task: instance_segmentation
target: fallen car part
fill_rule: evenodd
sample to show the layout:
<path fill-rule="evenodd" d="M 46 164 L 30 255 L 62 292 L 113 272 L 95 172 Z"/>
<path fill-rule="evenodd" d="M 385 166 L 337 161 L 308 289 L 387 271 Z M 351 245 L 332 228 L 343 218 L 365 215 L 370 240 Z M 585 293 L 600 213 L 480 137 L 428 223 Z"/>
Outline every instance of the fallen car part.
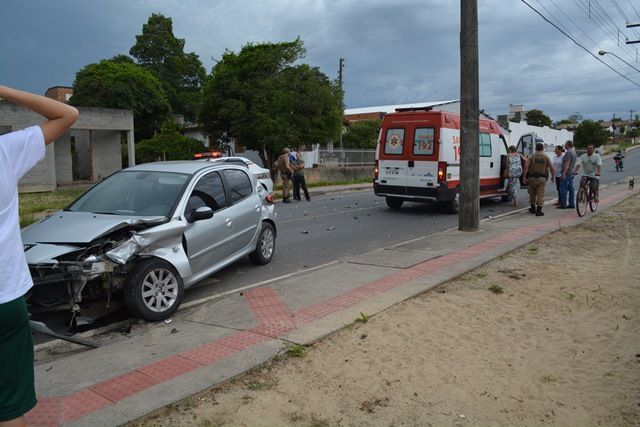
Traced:
<path fill-rule="evenodd" d="M 72 336 L 67 336 L 54 332 L 43 323 L 41 322 L 30 320 L 30 325 L 32 330 L 66 341 L 73 343 L 90 347 L 94 348 L 98 348 L 102 345 L 94 341 L 76 337 Z"/>

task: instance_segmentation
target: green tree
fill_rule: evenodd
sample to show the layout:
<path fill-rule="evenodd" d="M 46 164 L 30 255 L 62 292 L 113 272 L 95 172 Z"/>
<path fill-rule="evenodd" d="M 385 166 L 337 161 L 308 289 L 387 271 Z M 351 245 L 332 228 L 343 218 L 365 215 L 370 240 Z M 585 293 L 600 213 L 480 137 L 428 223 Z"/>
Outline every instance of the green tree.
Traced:
<path fill-rule="evenodd" d="M 377 140 L 381 124 L 381 120 L 363 120 L 361 121 L 356 121 L 348 123 L 347 127 L 347 131 L 343 136 L 343 146 L 346 148 L 374 149 L 377 144 Z"/>
<path fill-rule="evenodd" d="M 87 65 L 76 74 L 73 95 L 70 100 L 70 104 L 77 106 L 128 109 L 133 111 L 136 139 L 148 138 L 170 117 L 171 109 L 159 80 L 154 74 L 137 65 L 128 57 L 120 55 L 108 60 L 103 60 L 96 64 Z"/>
<path fill-rule="evenodd" d="M 136 43 L 130 50 L 130 54 L 135 58 L 141 66 L 154 72 L 161 81 L 174 113 L 183 114 L 186 120 L 195 121 L 200 106 L 202 85 L 206 77 L 206 72 L 197 54 L 184 52 L 185 40 L 174 37 L 172 26 L 172 19 L 159 14 L 152 14 L 147 23 L 143 25 L 142 34 L 136 36 Z"/>
<path fill-rule="evenodd" d="M 224 144 L 232 139 L 250 149 L 257 150 L 265 166 L 270 166 L 284 147 L 296 147 L 303 144 L 324 143 L 330 138 L 336 138 L 341 130 L 343 110 L 342 93 L 338 85 L 317 69 L 306 64 L 292 65 L 303 57 L 305 51 L 301 39 L 279 43 L 246 44 L 238 54 L 227 50 L 214 68 L 210 77 L 205 85 L 200 120 L 205 130 L 211 138 Z"/>
<path fill-rule="evenodd" d="M 578 126 L 574 135 L 574 140 L 576 147 L 583 148 L 592 143 L 596 147 L 607 143 L 609 136 L 609 132 L 605 129 L 603 129 L 599 123 L 589 120 L 584 120 Z"/>
<path fill-rule="evenodd" d="M 526 120 L 527 124 L 535 126 L 551 126 L 552 122 L 549 116 L 548 116 L 541 110 L 534 109 L 527 112 L 526 116 Z"/>
<path fill-rule="evenodd" d="M 183 160 L 188 160 L 192 159 L 194 154 L 203 151 L 203 143 L 195 139 L 186 137 L 180 134 L 178 126 L 173 121 L 166 121 L 158 134 L 152 138 L 141 141 L 136 145 L 136 158 L 138 163 L 142 163 L 156 161 Z"/>

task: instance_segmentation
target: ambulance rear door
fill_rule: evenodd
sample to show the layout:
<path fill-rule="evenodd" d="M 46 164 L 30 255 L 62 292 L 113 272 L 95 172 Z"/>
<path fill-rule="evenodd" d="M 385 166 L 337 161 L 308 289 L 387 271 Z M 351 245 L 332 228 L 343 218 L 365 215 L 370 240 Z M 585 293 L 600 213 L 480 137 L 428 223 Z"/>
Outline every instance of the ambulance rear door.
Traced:
<path fill-rule="evenodd" d="M 384 129 L 379 150 L 379 192 L 392 195 L 406 195 L 407 175 L 408 162 L 405 153 L 405 139 L 407 135 L 406 129 L 402 126 L 393 125 Z"/>
<path fill-rule="evenodd" d="M 433 197 L 438 184 L 437 180 L 438 168 L 438 155 L 436 143 L 439 129 L 436 124 L 417 124 L 411 129 L 412 135 L 412 142 L 411 147 L 407 147 L 410 152 L 407 157 L 407 195 L 419 197 Z"/>

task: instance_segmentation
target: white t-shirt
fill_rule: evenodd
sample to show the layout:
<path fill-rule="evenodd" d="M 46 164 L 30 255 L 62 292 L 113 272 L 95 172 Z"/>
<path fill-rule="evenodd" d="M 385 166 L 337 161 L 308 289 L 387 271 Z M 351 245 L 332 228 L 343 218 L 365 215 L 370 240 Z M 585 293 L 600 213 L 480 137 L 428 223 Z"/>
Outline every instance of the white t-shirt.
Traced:
<path fill-rule="evenodd" d="M 17 187 L 19 179 L 45 156 L 45 146 L 43 133 L 39 126 L 35 126 L 0 136 L 0 304 L 12 301 L 24 295 L 33 285 L 29 270 L 26 261 L 20 231 L 18 209 L 18 192 Z"/>

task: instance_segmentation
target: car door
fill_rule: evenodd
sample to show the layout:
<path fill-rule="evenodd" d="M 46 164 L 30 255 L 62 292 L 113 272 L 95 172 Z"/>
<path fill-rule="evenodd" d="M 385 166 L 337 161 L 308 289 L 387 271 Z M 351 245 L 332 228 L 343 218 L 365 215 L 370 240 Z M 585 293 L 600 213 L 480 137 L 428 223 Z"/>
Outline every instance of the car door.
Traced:
<path fill-rule="evenodd" d="M 254 237 L 258 231 L 258 227 L 261 226 L 260 216 L 261 210 L 261 200 L 256 190 L 257 182 L 251 178 L 245 170 L 230 168 L 222 171 L 227 191 L 227 199 L 230 206 L 225 212 L 225 221 L 229 221 L 232 237 L 231 243 L 233 254 L 248 247 L 252 242 Z"/>
<path fill-rule="evenodd" d="M 389 127 L 384 132 L 384 140 L 380 141 L 384 144 L 380 147 L 379 174 L 379 182 L 382 188 L 386 188 L 383 193 L 399 195 L 406 195 L 408 161 L 404 152 L 405 132 L 405 127 Z"/>
<path fill-rule="evenodd" d="M 189 223 L 184 233 L 186 250 L 193 274 L 196 274 L 223 260 L 234 252 L 231 246 L 232 239 L 231 224 L 229 220 L 229 209 L 222 179 L 218 172 L 211 172 L 201 177 L 190 194 L 184 214 L 188 222 L 192 212 L 201 207 L 210 207 L 214 213 L 212 218 Z"/>

